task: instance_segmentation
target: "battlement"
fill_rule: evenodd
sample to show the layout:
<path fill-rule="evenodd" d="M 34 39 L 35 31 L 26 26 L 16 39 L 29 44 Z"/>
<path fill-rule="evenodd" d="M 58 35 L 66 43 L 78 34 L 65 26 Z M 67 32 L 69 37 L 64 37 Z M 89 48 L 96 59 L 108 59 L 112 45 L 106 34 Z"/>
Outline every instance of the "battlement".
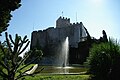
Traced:
<path fill-rule="evenodd" d="M 59 28 L 71 26 L 82 25 L 83 25 L 82 22 L 78 23 L 79 22 L 74 23 L 70 23 L 70 18 L 61 17 L 61 16 L 57 19 L 56 24 L 56 28 Z"/>
<path fill-rule="evenodd" d="M 70 18 L 61 17 L 61 15 L 58 19 L 58 20 L 62 20 L 70 22 Z"/>
<path fill-rule="evenodd" d="M 72 26 L 80 25 L 84 25 L 83 24 L 81 21 L 80 23 L 78 22 L 74 23 L 71 23 Z"/>
<path fill-rule="evenodd" d="M 61 17 L 60 15 L 59 19 L 70 22 L 70 18 Z"/>

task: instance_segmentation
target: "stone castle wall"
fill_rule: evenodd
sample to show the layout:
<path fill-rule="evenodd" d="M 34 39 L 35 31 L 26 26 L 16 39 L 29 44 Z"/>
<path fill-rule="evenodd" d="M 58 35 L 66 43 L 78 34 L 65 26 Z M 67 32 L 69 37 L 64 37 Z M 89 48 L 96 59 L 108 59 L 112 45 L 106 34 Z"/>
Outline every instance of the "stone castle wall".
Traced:
<path fill-rule="evenodd" d="M 64 41 L 62 40 L 65 40 L 67 36 L 69 39 L 69 43 L 70 47 L 74 47 L 76 48 L 78 47 L 78 43 L 84 40 L 84 39 L 81 38 L 83 37 L 87 37 L 86 30 L 85 32 L 84 25 L 83 26 L 82 22 L 78 23 L 74 24 L 76 23 L 71 24 L 73 23 L 70 23 L 70 19 L 60 17 L 56 22 L 56 28 L 52 27 L 49 28 L 45 30 L 34 31 L 32 32 L 31 41 L 31 49 L 35 48 L 36 46 L 42 48 L 42 49 L 49 45 L 55 45 L 60 43 Z"/>

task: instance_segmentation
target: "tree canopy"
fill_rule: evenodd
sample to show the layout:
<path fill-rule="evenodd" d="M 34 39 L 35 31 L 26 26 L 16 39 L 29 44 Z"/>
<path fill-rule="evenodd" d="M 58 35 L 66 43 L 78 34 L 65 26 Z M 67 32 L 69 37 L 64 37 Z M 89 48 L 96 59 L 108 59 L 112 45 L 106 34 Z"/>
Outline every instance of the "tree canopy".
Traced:
<path fill-rule="evenodd" d="M 21 6 L 20 2 L 22 1 L 20 0 L 0 0 L 0 35 L 3 31 L 7 30 L 7 28 L 9 25 L 9 21 L 10 21 L 12 16 L 11 12 L 17 9 Z"/>

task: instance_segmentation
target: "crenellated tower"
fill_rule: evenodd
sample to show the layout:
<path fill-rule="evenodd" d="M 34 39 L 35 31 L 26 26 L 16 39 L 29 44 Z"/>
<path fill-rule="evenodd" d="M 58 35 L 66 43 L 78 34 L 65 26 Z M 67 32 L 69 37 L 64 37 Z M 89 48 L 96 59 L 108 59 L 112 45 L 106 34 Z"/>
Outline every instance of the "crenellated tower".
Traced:
<path fill-rule="evenodd" d="M 70 18 L 65 18 L 60 16 L 57 20 L 56 23 L 56 28 L 66 27 L 70 26 Z"/>

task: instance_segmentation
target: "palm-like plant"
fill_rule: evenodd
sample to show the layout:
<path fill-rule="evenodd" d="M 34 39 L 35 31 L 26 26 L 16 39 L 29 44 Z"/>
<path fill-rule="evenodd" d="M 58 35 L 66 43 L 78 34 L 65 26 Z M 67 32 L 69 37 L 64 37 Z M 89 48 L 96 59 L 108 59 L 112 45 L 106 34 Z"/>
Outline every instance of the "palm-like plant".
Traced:
<path fill-rule="evenodd" d="M 28 46 L 30 42 L 27 38 L 27 36 L 26 36 L 22 39 L 21 37 L 16 34 L 15 39 L 15 41 L 13 40 L 11 35 L 10 34 L 8 38 L 8 34 L 7 32 L 5 33 L 7 46 L 6 48 L 7 48 L 6 52 L 4 46 L 0 45 L 0 47 L 2 51 L 3 54 L 2 59 L 0 62 L 0 64 L 2 68 L 0 68 L 0 75 L 4 78 L 2 79 L 9 80 L 16 80 L 24 76 L 31 75 L 29 74 L 24 74 L 31 69 L 31 68 L 22 72 L 20 71 L 29 65 L 34 61 L 40 57 L 40 56 L 37 57 L 33 60 L 25 65 L 21 67 L 21 66 L 24 62 L 29 56 L 32 52 L 33 51 L 28 52 L 30 53 L 28 54 L 23 58 L 20 58 L 19 55 L 23 53 Z M 16 74 L 17 72 L 17 76 Z"/>
<path fill-rule="evenodd" d="M 118 43 L 113 40 L 110 39 L 109 42 L 97 44 L 94 44 L 90 51 L 89 57 L 88 57 L 87 61 L 90 66 L 90 67 L 89 71 L 93 80 L 117 80 L 119 79 L 120 69 L 120 47 Z"/>

